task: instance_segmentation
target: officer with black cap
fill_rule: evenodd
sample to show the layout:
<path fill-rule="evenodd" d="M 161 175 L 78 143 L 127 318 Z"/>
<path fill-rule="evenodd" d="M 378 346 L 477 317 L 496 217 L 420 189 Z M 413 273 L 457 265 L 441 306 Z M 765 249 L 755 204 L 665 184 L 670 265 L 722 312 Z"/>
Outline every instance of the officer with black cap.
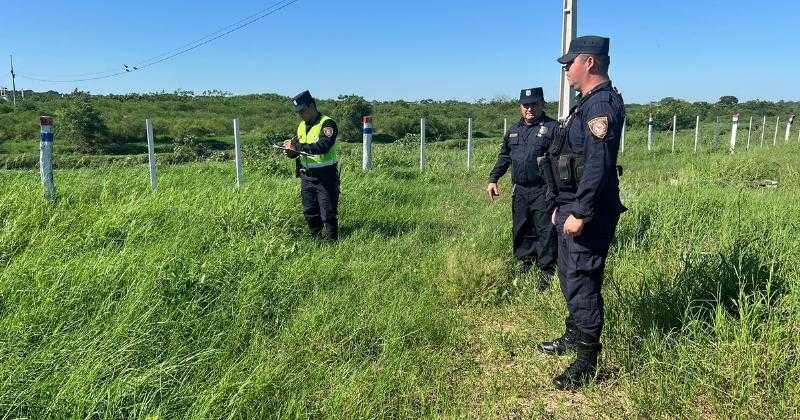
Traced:
<path fill-rule="evenodd" d="M 556 194 L 556 207 L 551 218 L 558 233 L 558 269 L 561 288 L 568 307 L 569 315 L 566 321 L 566 331 L 562 337 L 542 344 L 539 349 L 548 354 L 561 355 L 571 350 L 577 353 L 576 359 L 567 370 L 552 380 L 558 389 L 575 389 L 592 380 L 596 374 L 604 312 L 604 303 L 601 291 L 606 260 L 620 215 L 626 210 L 619 198 L 619 175 L 617 161 L 619 142 L 625 116 L 623 98 L 612 85 L 608 76 L 609 58 L 609 39 L 596 36 L 583 36 L 572 41 L 567 54 L 557 60 L 563 65 L 570 84 L 580 95 L 578 104 L 571 109 L 569 116 L 563 123 L 546 156 L 551 172 L 548 177 Z"/>
<path fill-rule="evenodd" d="M 302 119 L 298 127 L 296 137 L 283 142 L 285 156 L 296 160 L 296 176 L 301 179 L 301 195 L 303 206 L 303 212 L 312 236 L 328 241 L 336 241 L 338 237 L 338 203 L 340 191 L 340 179 L 337 165 L 338 157 L 336 141 L 338 133 L 337 125 L 330 117 L 320 114 L 314 99 L 308 91 L 304 91 L 293 98 L 294 109 Z"/>
<path fill-rule="evenodd" d="M 521 91 L 519 103 L 521 118 L 505 135 L 496 164 L 489 177 L 489 183 L 486 190 L 492 200 L 499 195 L 497 183 L 511 165 L 512 192 L 513 248 L 514 255 L 522 264 L 522 272 L 527 273 L 535 263 L 539 268 L 538 290 L 543 291 L 547 289 L 553 276 L 556 259 L 556 233 L 549 219 L 553 208 L 553 202 L 546 199 L 546 186 L 537 166 L 537 157 L 542 156 L 549 148 L 558 125 L 556 121 L 544 114 L 545 101 L 542 88 L 532 88 Z"/>

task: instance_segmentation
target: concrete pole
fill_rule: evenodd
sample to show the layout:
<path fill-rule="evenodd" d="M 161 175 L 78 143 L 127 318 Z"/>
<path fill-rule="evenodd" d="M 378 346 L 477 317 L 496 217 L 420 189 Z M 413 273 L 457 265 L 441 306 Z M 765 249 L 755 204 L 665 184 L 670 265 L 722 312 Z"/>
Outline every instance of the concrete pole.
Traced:
<path fill-rule="evenodd" d="M 41 179 L 44 189 L 44 197 L 51 203 L 55 202 L 56 198 L 56 192 L 54 183 L 52 162 L 54 137 L 53 120 L 50 116 L 40 116 L 40 171 Z"/>
<path fill-rule="evenodd" d="M 627 118 L 625 117 L 623 120 L 623 125 L 621 134 L 620 147 L 620 154 L 624 154 L 625 146 L 626 125 Z"/>
<path fill-rule="evenodd" d="M 779 129 L 780 121 L 780 117 L 778 116 L 776 120 L 775 131 L 774 130 L 773 146 L 777 146 L 777 138 Z"/>
<path fill-rule="evenodd" d="M 427 164 L 426 146 L 426 119 L 422 118 L 420 121 L 420 170 L 425 172 Z"/>
<path fill-rule="evenodd" d="M 748 137 L 747 141 L 746 150 L 749 150 L 751 142 L 752 131 L 753 117 L 751 116 L 749 121 L 748 132 Z"/>
<path fill-rule="evenodd" d="M 13 106 L 16 107 L 16 87 L 15 80 L 16 74 L 14 68 L 13 59 L 13 55 L 10 55 L 11 68 L 12 88 L 12 96 Z"/>
<path fill-rule="evenodd" d="M 647 145 L 647 149 L 648 151 L 652 151 L 653 139 L 653 118 L 651 113 L 648 119 L 648 132 Z"/>
<path fill-rule="evenodd" d="M 766 121 L 766 116 L 763 116 L 763 120 L 761 130 L 761 138 L 760 147 L 762 147 L 763 149 L 765 137 Z"/>
<path fill-rule="evenodd" d="M 695 136 L 694 141 L 694 153 L 697 153 L 698 149 L 699 140 L 700 126 L 700 118 L 699 114 L 696 118 Z"/>
<path fill-rule="evenodd" d="M 372 149 L 373 127 L 372 116 L 363 116 L 363 132 L 362 155 L 362 171 L 368 171 L 372 169 Z"/>
<path fill-rule="evenodd" d="M 505 137 L 507 135 L 508 131 L 508 123 L 507 118 L 504 118 L 504 124 L 503 133 L 503 137 Z"/>
<path fill-rule="evenodd" d="M 730 155 L 735 153 L 737 136 L 739 121 L 739 113 L 735 113 L 732 117 L 732 123 L 731 136 L 729 150 Z"/>
<path fill-rule="evenodd" d="M 577 0 L 563 0 L 563 14 L 562 29 L 561 50 L 562 54 L 566 54 L 569 48 L 570 43 L 576 38 L 577 28 Z M 560 94 L 558 114 L 558 119 L 562 121 L 566 119 L 573 104 L 575 99 L 575 93 L 570 87 L 563 66 L 560 70 Z"/>
<path fill-rule="evenodd" d="M 790 133 L 792 128 L 793 124 L 796 114 L 792 113 L 789 117 L 786 128 L 785 137 L 785 143 L 788 144 L 789 142 Z"/>
<path fill-rule="evenodd" d="M 234 139 L 235 147 L 235 164 L 236 184 L 237 188 L 241 188 L 243 181 L 242 158 L 241 144 L 240 133 L 240 123 L 238 118 L 233 120 Z"/>
<path fill-rule="evenodd" d="M 148 150 L 149 173 L 151 188 L 152 190 L 156 190 L 157 182 L 156 161 L 154 145 L 154 130 L 152 120 L 146 118 L 146 127 Z"/>
<path fill-rule="evenodd" d="M 718 116 L 716 119 L 715 127 L 714 148 L 715 151 L 719 149 L 720 145 L 720 119 Z"/>
<path fill-rule="evenodd" d="M 470 170 L 472 169 L 472 165 L 473 143 L 473 122 L 472 118 L 468 118 L 468 122 L 467 145 L 467 169 Z"/>
<path fill-rule="evenodd" d="M 676 136 L 676 130 L 677 116 L 675 115 L 673 116 L 672 139 L 672 147 L 671 151 L 674 153 L 675 152 Z"/>

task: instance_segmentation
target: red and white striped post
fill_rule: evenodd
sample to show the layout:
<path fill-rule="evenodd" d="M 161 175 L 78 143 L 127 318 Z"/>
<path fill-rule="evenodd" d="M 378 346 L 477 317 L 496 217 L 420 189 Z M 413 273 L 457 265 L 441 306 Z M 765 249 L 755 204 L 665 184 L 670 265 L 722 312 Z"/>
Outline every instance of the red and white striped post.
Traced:
<path fill-rule="evenodd" d="M 372 116 L 363 116 L 363 135 L 362 158 L 362 168 L 364 171 L 368 171 L 372 169 L 372 147 L 373 129 Z"/>
<path fill-rule="evenodd" d="M 50 202 L 54 202 L 56 198 L 56 193 L 53 176 L 52 160 L 53 154 L 53 145 L 54 139 L 53 120 L 51 116 L 40 116 L 40 173 L 44 191 L 45 198 Z"/>

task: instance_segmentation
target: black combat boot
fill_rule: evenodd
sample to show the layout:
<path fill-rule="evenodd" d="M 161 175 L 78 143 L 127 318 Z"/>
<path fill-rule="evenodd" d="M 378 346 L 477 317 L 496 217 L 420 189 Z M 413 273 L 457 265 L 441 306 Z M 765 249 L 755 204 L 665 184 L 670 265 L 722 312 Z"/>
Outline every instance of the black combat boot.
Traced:
<path fill-rule="evenodd" d="M 322 225 L 313 225 L 309 224 L 309 232 L 310 236 L 314 239 L 320 239 L 322 234 Z"/>
<path fill-rule="evenodd" d="M 525 275 L 529 273 L 532 269 L 534 264 L 531 260 L 522 260 L 521 263 L 521 269 L 520 271 L 522 275 Z"/>
<path fill-rule="evenodd" d="M 597 369 L 597 359 L 602 347 L 598 341 L 588 342 L 581 340 L 575 343 L 575 347 L 577 354 L 576 360 L 560 375 L 553 379 L 553 383 L 556 388 L 560 390 L 575 390 L 585 385 L 594 379 Z"/>
<path fill-rule="evenodd" d="M 326 242 L 336 242 L 338 239 L 338 226 L 333 224 L 325 224 L 324 229 L 321 236 L 322 240 Z"/>
<path fill-rule="evenodd" d="M 539 293 L 543 293 L 547 291 L 551 285 L 554 274 L 554 270 L 551 268 L 549 269 L 542 269 L 539 273 L 538 279 L 537 290 Z"/>
<path fill-rule="evenodd" d="M 570 317 L 565 322 L 565 331 L 562 336 L 551 341 L 544 342 L 539 345 L 539 350 L 545 354 L 559 356 L 575 349 L 575 345 L 579 332 Z"/>

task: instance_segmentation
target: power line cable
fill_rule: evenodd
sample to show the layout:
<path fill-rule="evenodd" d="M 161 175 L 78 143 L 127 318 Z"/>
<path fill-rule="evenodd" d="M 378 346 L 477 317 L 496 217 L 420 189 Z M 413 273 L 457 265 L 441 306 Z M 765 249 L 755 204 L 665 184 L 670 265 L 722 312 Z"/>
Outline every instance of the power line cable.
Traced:
<path fill-rule="evenodd" d="M 301 0 L 282 0 L 275 3 L 266 9 L 251 15 L 201 38 L 168 51 L 141 61 L 131 66 L 123 65 L 122 70 L 109 70 L 105 72 L 85 73 L 85 76 L 99 75 L 95 77 L 87 77 L 64 80 L 57 80 L 40 77 L 36 77 L 29 75 L 17 74 L 18 77 L 41 82 L 54 83 L 66 83 L 99 80 L 115 77 L 141 70 L 166 61 L 191 51 L 244 28 L 269 16 Z"/>

